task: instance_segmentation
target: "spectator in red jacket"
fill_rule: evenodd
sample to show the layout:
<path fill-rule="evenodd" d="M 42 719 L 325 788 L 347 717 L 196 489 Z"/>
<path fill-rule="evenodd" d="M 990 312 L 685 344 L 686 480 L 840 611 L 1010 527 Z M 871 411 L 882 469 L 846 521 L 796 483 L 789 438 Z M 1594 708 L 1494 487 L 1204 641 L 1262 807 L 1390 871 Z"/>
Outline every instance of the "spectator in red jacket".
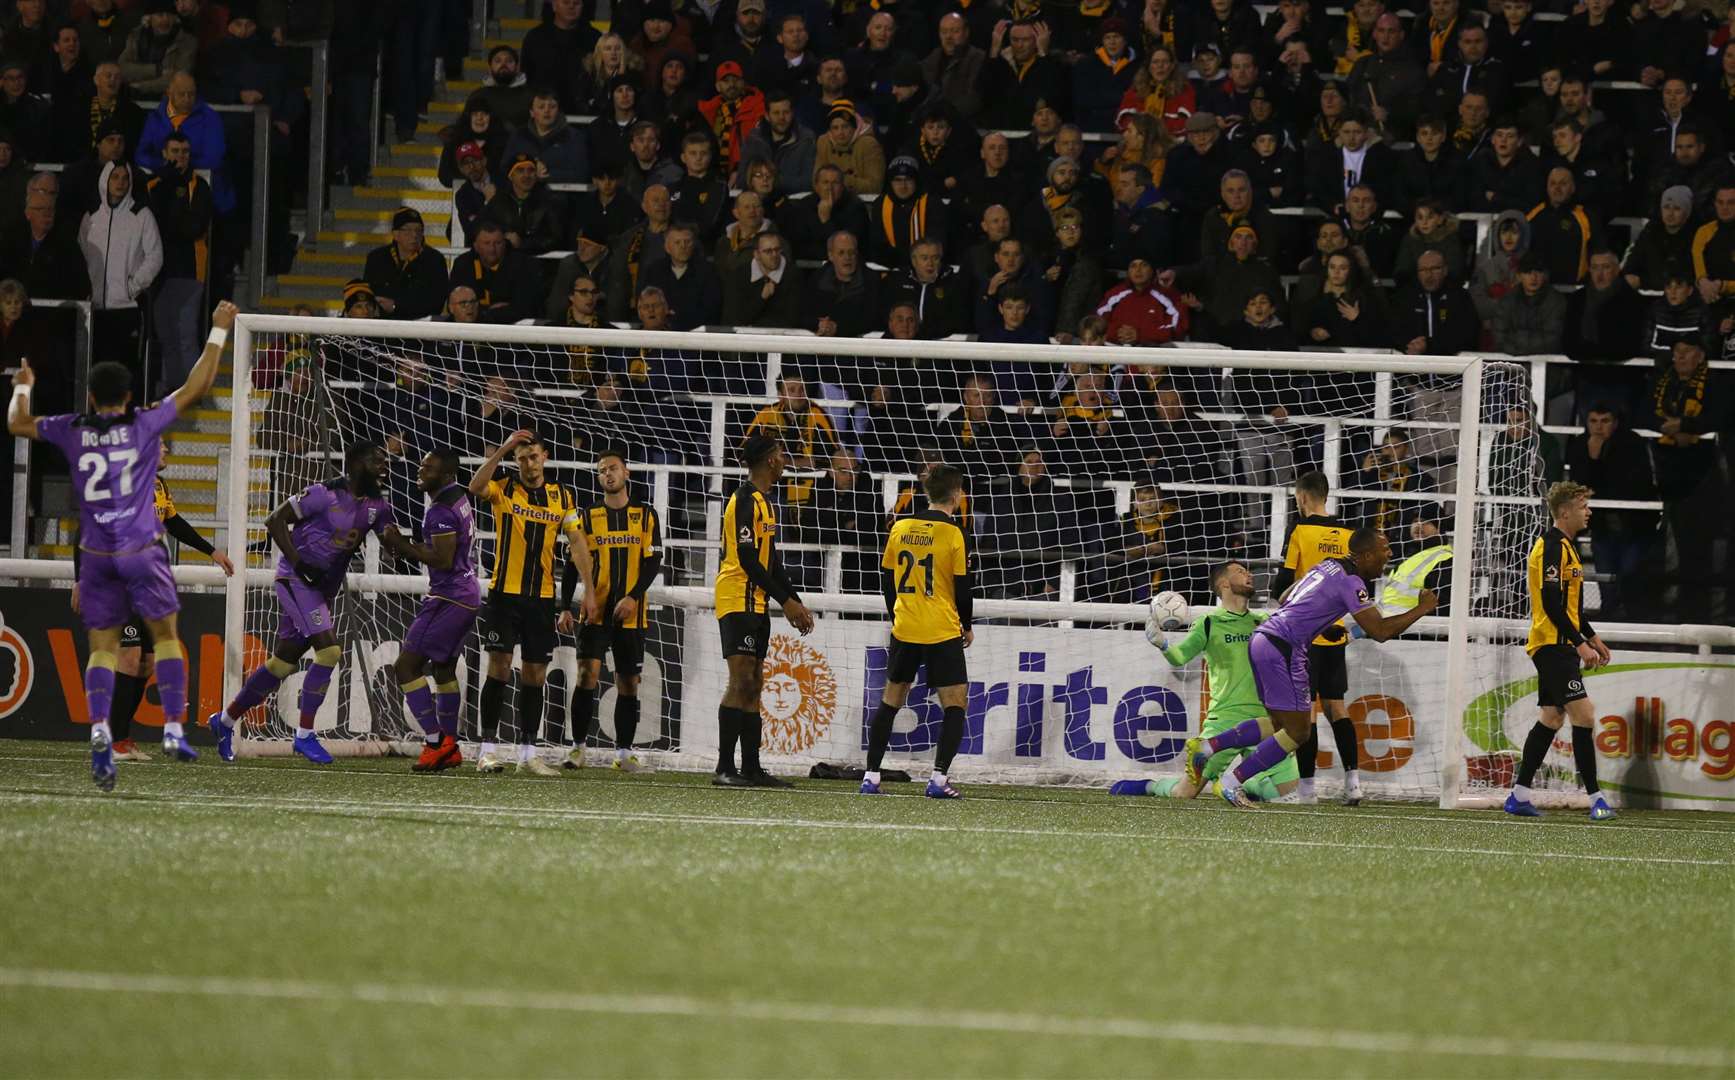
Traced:
<path fill-rule="evenodd" d="M 1105 292 L 1095 312 L 1108 321 L 1107 336 L 1111 343 L 1126 345 L 1155 345 L 1185 339 L 1189 328 L 1189 312 L 1180 295 L 1157 284 L 1155 268 L 1143 257 L 1135 257 L 1129 263 L 1125 280 Z"/>
<path fill-rule="evenodd" d="M 738 168 L 747 139 L 766 114 L 765 95 L 747 83 L 741 65 L 733 60 L 719 64 L 716 74 L 717 96 L 700 102 L 698 106 L 718 144 L 720 163 L 731 176 Z"/>

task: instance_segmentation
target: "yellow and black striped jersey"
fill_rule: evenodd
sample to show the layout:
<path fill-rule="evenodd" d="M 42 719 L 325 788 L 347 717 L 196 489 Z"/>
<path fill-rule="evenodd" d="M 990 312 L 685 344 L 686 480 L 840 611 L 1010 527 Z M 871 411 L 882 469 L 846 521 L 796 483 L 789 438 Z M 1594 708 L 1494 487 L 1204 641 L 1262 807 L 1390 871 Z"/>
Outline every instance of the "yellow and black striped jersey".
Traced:
<path fill-rule="evenodd" d="M 171 495 L 160 475 L 155 481 L 154 488 L 154 509 L 159 522 L 166 522 L 170 519 L 177 516 L 178 512 Z"/>
<path fill-rule="evenodd" d="M 595 588 L 600 601 L 599 612 L 602 623 L 612 622 L 612 612 L 620 601 L 630 596 L 640 600 L 635 617 L 622 625 L 626 629 L 645 629 L 647 609 L 642 597 L 660 565 L 660 525 L 654 508 L 637 501 L 629 501 L 624 507 L 612 508 L 600 502 L 573 513 L 571 520 L 583 537 L 592 557 Z"/>
<path fill-rule="evenodd" d="M 969 572 L 968 542 L 964 530 L 946 514 L 930 511 L 898 520 L 892 527 L 882 558 L 881 568 L 891 574 L 892 636 L 903 642 L 914 644 L 935 644 L 961 637 L 964 625 L 958 604 L 956 581 Z"/>
<path fill-rule="evenodd" d="M 718 617 L 733 613 L 761 614 L 767 612 L 768 590 L 770 599 L 782 600 L 793 593 L 784 579 L 776 552 L 777 517 L 771 501 L 750 482 L 744 482 L 726 503 L 721 528 L 721 557 L 715 585 L 715 609 Z"/>
<path fill-rule="evenodd" d="M 1346 558 L 1349 553 L 1349 539 L 1353 530 L 1336 517 L 1324 515 L 1307 515 L 1298 519 L 1290 528 L 1286 541 L 1280 581 L 1284 587 L 1302 577 L 1316 565 L 1329 559 Z M 1346 646 L 1348 639 L 1346 634 L 1331 640 L 1323 636 L 1316 638 L 1313 644 Z M 1274 589 L 1274 593 L 1281 593 L 1282 589 Z M 1340 620 L 1338 626 L 1346 625 Z"/>
<path fill-rule="evenodd" d="M 490 481 L 482 494 L 493 509 L 495 521 L 494 566 L 490 587 L 491 594 L 555 600 L 558 575 L 554 572 L 556 549 L 564 524 L 577 506 L 568 487 L 551 481 L 532 489 L 514 478 Z"/>
<path fill-rule="evenodd" d="M 1526 645 L 1526 653 L 1533 654 L 1544 646 L 1561 644 L 1574 646 L 1595 633 L 1583 615 L 1582 606 L 1583 573 L 1581 561 L 1573 541 L 1558 529 L 1550 527 L 1534 542 L 1527 561 L 1527 579 L 1531 616 L 1531 623 Z"/>

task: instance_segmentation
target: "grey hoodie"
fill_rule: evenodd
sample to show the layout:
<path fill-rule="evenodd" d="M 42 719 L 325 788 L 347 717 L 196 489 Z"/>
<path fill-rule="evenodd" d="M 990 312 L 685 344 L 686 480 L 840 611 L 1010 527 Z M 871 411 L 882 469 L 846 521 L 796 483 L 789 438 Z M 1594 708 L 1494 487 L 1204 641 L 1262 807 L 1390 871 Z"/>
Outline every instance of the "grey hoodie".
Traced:
<path fill-rule="evenodd" d="M 1471 297 L 1480 318 L 1485 324 L 1493 319 L 1499 297 L 1515 286 L 1517 265 L 1530 246 L 1531 232 L 1529 223 L 1521 211 L 1510 210 L 1500 213 L 1494 220 L 1485 241 L 1478 252 L 1470 283 Z M 1515 221 L 1520 229 L 1517 247 L 1509 254 L 1501 249 L 1499 238 L 1501 224 L 1508 221 Z"/>

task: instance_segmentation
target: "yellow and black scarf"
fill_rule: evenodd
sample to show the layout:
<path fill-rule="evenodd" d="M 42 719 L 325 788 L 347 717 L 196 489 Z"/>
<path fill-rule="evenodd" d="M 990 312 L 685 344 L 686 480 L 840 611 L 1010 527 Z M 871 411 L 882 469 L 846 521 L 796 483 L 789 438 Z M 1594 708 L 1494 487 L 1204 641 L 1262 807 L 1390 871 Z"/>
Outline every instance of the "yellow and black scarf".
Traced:
<path fill-rule="evenodd" d="M 1430 18 L 1428 23 L 1429 37 L 1429 57 L 1431 62 L 1438 63 L 1444 61 L 1444 52 L 1459 21 L 1456 16 L 1442 27 Z"/>
<path fill-rule="evenodd" d="M 1352 13 L 1346 20 L 1345 33 L 1345 51 L 1336 61 L 1335 71 L 1338 76 L 1348 76 L 1358 61 L 1365 56 L 1369 55 L 1371 51 L 1363 48 L 1364 32 Z"/>
<path fill-rule="evenodd" d="M 1111 73 L 1117 75 L 1133 61 L 1130 52 L 1117 59 L 1110 58 L 1103 48 L 1099 47 L 1093 51 L 1099 62 L 1110 69 Z"/>
<path fill-rule="evenodd" d="M 570 381 L 574 386 L 588 387 L 596 381 L 594 377 L 606 367 L 606 358 L 602 350 L 586 345 L 573 345 L 566 348 L 570 358 Z M 580 321 L 569 306 L 565 313 L 564 325 L 573 328 L 601 328 L 602 322 L 594 316 L 588 321 Z"/>
<path fill-rule="evenodd" d="M 1701 362 L 1696 370 L 1684 379 L 1671 369 L 1658 382 L 1653 395 L 1653 406 L 1658 416 L 1686 419 L 1701 415 L 1710 372 L 1709 362 Z M 1659 444 L 1670 446 L 1686 445 L 1697 441 L 1696 436 L 1683 444 L 1676 435 L 1661 435 L 1658 440 Z"/>
<path fill-rule="evenodd" d="M 894 199 L 888 195 L 881 201 L 881 226 L 888 245 L 895 249 L 904 250 L 927 235 L 927 214 L 930 196 L 923 194 L 916 197 L 903 207 L 899 207 Z M 900 238 L 899 231 L 900 224 L 908 231 Z M 900 214 L 907 215 L 900 222 Z"/>

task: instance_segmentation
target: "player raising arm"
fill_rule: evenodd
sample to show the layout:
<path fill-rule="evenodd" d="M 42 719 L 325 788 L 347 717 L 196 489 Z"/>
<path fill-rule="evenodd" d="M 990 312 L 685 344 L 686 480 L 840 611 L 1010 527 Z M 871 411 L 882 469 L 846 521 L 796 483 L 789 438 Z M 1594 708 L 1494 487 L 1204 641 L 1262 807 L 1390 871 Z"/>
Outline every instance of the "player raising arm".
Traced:
<path fill-rule="evenodd" d="M 1379 577 L 1392 553 L 1384 534 L 1365 526 L 1350 535 L 1348 559 L 1328 559 L 1315 566 L 1289 590 L 1280 609 L 1257 628 L 1248 649 L 1255 685 L 1269 716 L 1250 719 L 1210 738 L 1196 737 L 1187 741 L 1187 778 L 1197 784 L 1210 757 L 1224 750 L 1257 744 L 1256 748 L 1217 783 L 1220 794 L 1233 805 L 1250 805 L 1241 788 L 1254 777 L 1278 764 L 1304 741 L 1312 724 L 1312 691 L 1308 667 L 1308 646 L 1321 631 L 1345 616 L 1352 616 L 1368 637 L 1381 642 L 1402 633 L 1436 606 L 1433 594 L 1424 589 L 1416 607 L 1397 615 L 1383 616 L 1373 602 L 1369 583 Z"/>
<path fill-rule="evenodd" d="M 476 768 L 483 773 L 502 773 L 507 765 L 495 752 L 516 647 L 519 660 L 516 706 L 517 770 L 544 777 L 559 776 L 559 770 L 536 755 L 536 743 L 541 733 L 548 662 L 552 659 L 557 630 L 569 632 L 572 620 L 558 612 L 556 550 L 562 534 L 571 542 L 576 527 L 569 519 L 576 504 L 571 489 L 546 477 L 547 446 L 534 432 L 523 430 L 512 433 L 477 469 L 467 484 L 470 495 L 489 502 L 495 522 L 494 566 L 487 600 L 480 619 L 487 665 L 479 703 L 481 746 Z M 496 470 L 509 455 L 517 468 L 517 476 L 495 480 Z"/>
<path fill-rule="evenodd" d="M 333 759 L 314 735 L 314 722 L 342 653 L 331 608 L 343 588 L 348 567 L 369 532 L 384 536 L 393 529 L 391 510 L 381 495 L 388 473 L 388 457 L 377 443 L 361 441 L 345 452 L 345 476 L 313 485 L 282 503 L 265 521 L 266 531 L 283 555 L 276 568 L 274 585 L 280 616 L 273 653 L 249 677 L 225 710 L 211 714 L 209 721 L 222 761 L 234 761 L 233 737 L 236 724 L 298 669 L 301 656 L 310 646 L 315 650 L 298 695 L 299 720 L 292 750 L 314 764 L 328 764 Z M 386 542 L 395 549 L 396 538 Z"/>
<path fill-rule="evenodd" d="M 393 670 L 411 713 L 424 732 L 425 746 L 412 771 L 435 772 L 461 765 L 462 757 L 456 738 L 462 697 L 455 669 L 480 608 L 481 592 L 475 570 L 473 513 L 465 488 L 457 482 L 458 451 L 444 448 L 428 453 L 419 467 L 419 487 L 432 499 L 423 517 L 421 544 L 413 542 L 393 530 L 386 537 L 394 553 L 425 564 L 429 570 L 429 591 L 404 638 Z M 431 666 L 436 683 L 431 690 L 425 674 Z"/>
<path fill-rule="evenodd" d="M 766 434 L 753 434 L 743 441 L 739 458 L 749 475 L 726 503 L 721 530 L 721 558 L 715 585 L 715 604 L 722 650 L 728 669 L 728 684 L 719 706 L 719 759 L 713 785 L 731 787 L 792 787 L 790 783 L 765 772 L 760 763 L 762 667 L 770 641 L 769 601 L 778 600 L 788 621 L 804 636 L 812 631 L 815 622 L 787 578 L 776 550 L 777 517 L 769 498 L 788 465 L 781 443 Z M 735 743 L 741 746 L 741 770 L 735 770 Z"/>
<path fill-rule="evenodd" d="M 114 762 L 148 762 L 154 759 L 131 739 L 131 724 L 144 693 L 147 679 L 140 674 L 145 644 L 151 644 L 148 630 L 137 620 L 129 620 L 123 628 L 115 675 L 116 682 L 111 705 L 111 723 Z M 155 483 L 154 511 L 170 536 L 208 557 L 228 576 L 233 576 L 234 566 L 225 553 L 217 550 L 177 510 L 165 482 L 160 475 Z M 164 732 L 163 751 L 171 760 L 196 761 L 197 754 L 187 743 L 184 735 L 174 736 Z M 74 615 L 80 612 L 79 594 L 76 577 L 81 567 L 82 547 L 74 546 L 75 582 L 69 598 Z M 167 445 L 165 441 L 159 466 L 165 465 Z"/>
<path fill-rule="evenodd" d="M 1221 602 L 1217 608 L 1193 622 L 1187 633 L 1171 645 L 1165 641 L 1154 606 L 1145 635 L 1171 665 L 1179 668 L 1203 653 L 1206 659 L 1210 706 L 1201 729 L 1204 736 L 1218 735 L 1244 722 L 1268 715 L 1259 698 L 1249 657 L 1249 647 L 1254 631 L 1267 617 L 1248 609 L 1255 590 L 1253 575 L 1244 563 L 1233 560 L 1218 567 L 1212 575 L 1212 585 Z M 1111 795 L 1147 795 L 1191 799 L 1251 749 L 1243 747 L 1225 750 L 1211 756 L 1201 770 L 1198 781 L 1186 775 L 1152 780 L 1122 780 L 1111 786 Z M 1248 780 L 1244 788 L 1253 799 L 1270 802 L 1297 789 L 1299 778 L 1296 757 L 1286 755 L 1280 762 Z"/>
<path fill-rule="evenodd" d="M 642 769 L 631 751 L 640 716 L 639 685 L 647 623 L 646 592 L 659 574 L 662 562 L 660 528 L 655 509 L 631 496 L 625 450 L 606 446 L 597 455 L 597 476 L 604 495 L 601 501 L 574 513 L 568 521 L 570 560 L 562 582 L 563 619 L 570 620 L 573 593 L 580 579 L 586 587 L 579 632 L 579 670 L 572 714 L 574 747 L 567 764 L 575 768 L 583 763 L 584 745 L 595 717 L 601 662 L 612 648 L 616 696 L 614 726 L 616 751 L 614 769 L 635 773 Z"/>
<path fill-rule="evenodd" d="M 1598 822 L 1617 816 L 1600 791 L 1593 734 L 1595 710 L 1586 692 L 1582 673 L 1608 664 L 1612 654 L 1582 612 L 1583 571 L 1573 538 L 1589 524 L 1588 487 L 1570 482 L 1554 483 L 1546 495 L 1553 526 L 1535 541 L 1528 559 L 1527 573 L 1532 623 L 1526 645 L 1537 672 L 1540 716 L 1526 739 L 1514 787 L 1503 807 L 1507 814 L 1529 817 L 1542 816 L 1532 801 L 1531 784 L 1565 718 L 1571 721 L 1574 762 L 1590 801 L 1590 819 Z"/>
<path fill-rule="evenodd" d="M 144 409 L 133 408 L 130 370 L 110 360 L 94 365 L 89 378 L 88 413 L 36 417 L 29 411 L 34 377 L 26 360 L 14 375 L 14 392 L 7 417 L 12 436 L 50 442 L 67 458 L 74 480 L 74 495 L 80 510 L 79 612 L 90 637 L 84 687 L 92 733 L 92 778 L 103 791 L 113 790 L 115 779 L 110 718 L 122 629 L 130 612 L 144 619 L 154 645 L 153 659 L 165 721 L 165 739 L 175 739 L 175 757 L 190 761 L 197 755 L 185 744 L 183 722 L 187 706 L 186 654 L 177 636 L 178 598 L 159 519 L 152 510 L 163 430 L 210 392 L 237 308 L 225 301 L 215 309 L 210 339 L 184 385 L 163 401 Z"/>
<path fill-rule="evenodd" d="M 962 796 L 949 784 L 948 771 L 963 738 L 969 686 L 964 652 L 972 643 L 972 594 L 966 534 L 955 520 L 960 505 L 963 477 L 960 470 L 947 464 L 930 468 L 922 481 L 929 509 L 893 524 L 882 559 L 882 587 L 891 624 L 887 677 L 881 701 L 871 722 L 867 764 L 860 794 L 880 795 L 880 769 L 898 711 L 904 706 L 918 671 L 926 667 L 928 684 L 936 690 L 944 713 L 931 777 L 924 794 L 929 798 L 956 799 Z"/>

